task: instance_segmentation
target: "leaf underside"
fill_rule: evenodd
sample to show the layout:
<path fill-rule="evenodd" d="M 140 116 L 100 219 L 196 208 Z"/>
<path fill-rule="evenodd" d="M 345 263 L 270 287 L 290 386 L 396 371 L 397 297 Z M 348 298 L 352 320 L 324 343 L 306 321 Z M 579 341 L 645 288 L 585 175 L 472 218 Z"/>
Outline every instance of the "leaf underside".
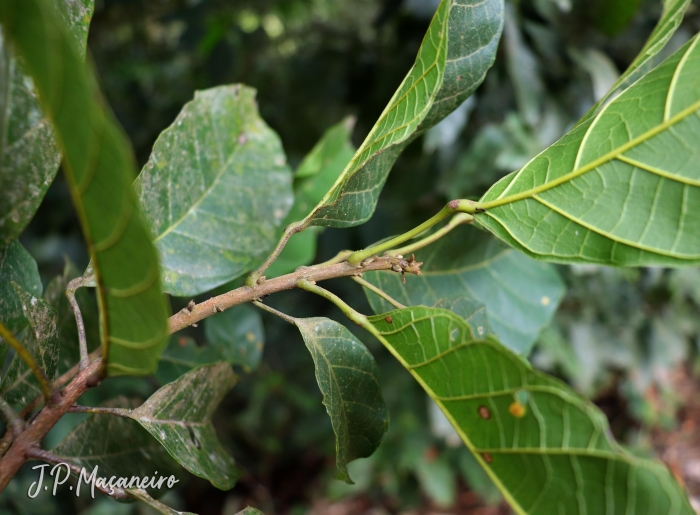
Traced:
<path fill-rule="evenodd" d="M 135 420 L 153 436 L 167 450 L 169 454 L 191 473 L 209 480 L 217 488 L 227 490 L 233 487 L 241 474 L 234 462 L 218 441 L 211 419 L 213 413 L 225 395 L 235 385 L 236 379 L 229 364 L 219 363 L 197 368 L 158 390 L 142 405 L 131 412 L 130 417 Z"/>
<path fill-rule="evenodd" d="M 21 55 L 39 93 L 43 110 L 52 121 L 57 141 L 63 152 L 66 176 L 94 265 L 101 316 L 104 362 L 108 374 L 149 374 L 155 370 L 160 352 L 166 343 L 168 308 L 161 290 L 157 254 L 148 231 L 141 219 L 132 186 L 135 175 L 135 164 L 129 143 L 100 98 L 92 71 L 82 61 L 77 43 L 57 14 L 50 0 L 8 0 L 0 3 L 0 21 L 7 36 Z"/>
<path fill-rule="evenodd" d="M 551 265 L 536 261 L 510 248 L 486 233 L 467 226 L 459 226 L 431 246 L 416 252 L 416 260 L 423 262 L 421 276 L 407 276 L 405 285 L 398 274 L 391 272 L 371 272 L 363 274 L 364 278 L 387 293 L 402 304 L 435 306 L 444 299 L 453 299 L 462 297 L 483 303 L 486 309 L 491 328 L 503 343 L 520 354 L 528 354 L 541 329 L 549 323 L 564 293 L 564 286 L 555 268 Z M 367 296 L 374 313 L 382 313 L 392 309 L 388 302 L 368 291 Z M 476 324 L 478 334 L 487 335 L 486 330 L 482 325 Z"/>
<path fill-rule="evenodd" d="M 480 200 L 488 212 L 477 216 L 476 221 L 510 244 L 536 258 L 559 262 L 595 263 L 622 266 L 679 266 L 700 264 L 700 162 L 700 148 L 697 143 L 700 126 L 700 46 L 696 37 L 633 85 L 588 121 L 577 126 L 559 141 L 536 157 L 520 171 L 512 173 L 494 185 Z"/>
<path fill-rule="evenodd" d="M 317 382 L 323 395 L 323 402 L 330 417 L 336 437 L 336 462 L 339 472 L 337 478 L 353 484 L 348 474 L 347 464 L 354 459 L 370 456 L 380 444 L 388 428 L 389 414 L 382 396 L 377 365 L 372 355 L 364 345 L 343 325 L 329 319 L 317 317 L 295 320 L 314 361 Z"/>
<path fill-rule="evenodd" d="M 613 86 L 588 112 L 579 123 L 584 123 L 597 114 L 605 104 L 640 78 L 647 72 L 654 59 L 664 48 L 682 22 L 685 13 L 692 0 L 664 0 L 663 12 L 657 24 L 639 54 L 626 70 L 618 79 Z"/>
<path fill-rule="evenodd" d="M 42 294 L 42 284 L 37 265 L 35 261 L 19 241 L 15 241 L 5 248 L 0 248 L 0 321 L 12 332 L 16 334 L 26 326 L 28 322 L 20 300 L 13 286 L 13 282 L 29 293 L 37 297 Z M 0 342 L 5 341 L 0 338 Z"/>
<path fill-rule="evenodd" d="M 429 128 L 435 125 L 468 98 L 481 83 L 494 60 L 503 25 L 503 0 L 441 0 L 413 66 L 364 142 L 330 191 L 303 221 L 304 226 L 314 225 L 336 227 L 348 227 L 365 223 L 373 214 L 380 192 L 397 157 L 409 143 Z"/>
<path fill-rule="evenodd" d="M 395 311 L 369 318 L 370 322 L 379 333 L 379 338 L 410 372 L 448 417 L 463 440 L 518 514 L 530 515 L 573 514 L 624 514 L 649 515 L 694 514 L 685 494 L 666 467 L 660 463 L 635 457 L 621 449 L 612 439 L 607 421 L 600 410 L 559 381 L 533 369 L 529 363 L 504 347 L 493 337 L 479 338 L 462 318 L 449 311 L 434 308 L 414 307 Z"/>
<path fill-rule="evenodd" d="M 152 226 L 162 263 L 165 291 L 177 296 L 188 296 L 202 293 L 238 277 L 257 266 L 277 241 L 279 226 L 293 203 L 291 186 L 292 176 L 279 138 L 259 116 L 253 88 L 237 85 L 197 91 L 194 100 L 186 104 L 172 125 L 160 135 L 154 146 L 153 152 L 136 182 L 136 190 L 146 217 Z"/>

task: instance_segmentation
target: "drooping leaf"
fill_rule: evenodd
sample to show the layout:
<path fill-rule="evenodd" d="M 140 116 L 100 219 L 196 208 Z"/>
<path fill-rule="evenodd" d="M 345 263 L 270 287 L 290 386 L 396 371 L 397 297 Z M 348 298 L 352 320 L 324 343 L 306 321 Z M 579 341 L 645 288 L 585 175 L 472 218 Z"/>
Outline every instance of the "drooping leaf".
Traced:
<path fill-rule="evenodd" d="M 122 417 L 101 413 L 92 415 L 76 427 L 52 450 L 53 454 L 71 461 L 80 467 L 84 467 L 88 476 L 98 467 L 96 476 L 108 478 L 113 476 L 130 478 L 134 476 L 142 477 L 153 477 L 157 471 L 156 480 L 173 475 L 182 482 L 184 475 L 182 469 L 170 456 L 163 446 L 135 421 Z M 106 404 L 106 407 L 130 407 L 133 401 L 123 398 L 118 398 Z M 169 491 L 166 485 L 160 489 L 148 488 L 150 494 L 161 495 Z"/>
<path fill-rule="evenodd" d="M 610 91 L 597 102 L 578 124 L 584 123 L 594 116 L 612 99 L 648 72 L 654 58 L 661 52 L 680 25 L 691 0 L 663 0 L 663 11 L 658 23 L 638 55 L 628 68 L 619 78 Z M 617 3 L 624 3 L 627 10 L 631 10 L 637 0 L 624 0 L 624 2 L 601 2 L 603 11 L 618 9 Z M 606 24 L 611 21 L 610 16 L 605 16 Z"/>
<path fill-rule="evenodd" d="M 17 283 L 12 283 L 13 287 L 22 307 L 24 313 L 29 323 L 29 329 L 24 334 L 22 343 L 33 357 L 46 376 L 50 381 L 54 379 L 56 375 L 60 349 L 56 311 L 44 300 L 22 289 Z M 12 405 L 25 404 L 33 397 L 42 393 L 41 389 L 31 371 L 19 356 L 15 354 L 0 387 L 0 394 Z"/>
<path fill-rule="evenodd" d="M 163 445 L 170 455 L 191 473 L 209 480 L 217 488 L 227 490 L 233 487 L 241 474 L 234 461 L 223 448 L 217 438 L 211 420 L 212 414 L 225 395 L 234 386 L 236 379 L 229 364 L 220 363 L 213 365 L 201 366 L 158 390 L 142 405 L 131 412 L 130 417 L 135 420 Z"/>
<path fill-rule="evenodd" d="M 18 241 L 14 241 L 8 247 L 0 249 L 0 321 L 12 332 L 16 334 L 28 324 L 26 314 L 22 308 L 22 304 L 12 284 L 13 282 L 17 284 L 24 290 L 37 297 L 42 294 L 42 285 L 36 262 L 26 250 Z"/>
<path fill-rule="evenodd" d="M 0 3 L 0 20 L 5 34 L 22 57 L 38 91 L 43 111 L 52 121 L 56 138 L 63 153 L 66 176 L 93 262 L 101 315 L 104 363 L 108 374 L 148 374 L 155 370 L 160 352 L 166 343 L 168 307 L 161 291 L 157 253 L 151 242 L 151 237 L 139 214 L 138 205 L 132 187 L 135 165 L 130 145 L 100 97 L 92 70 L 83 64 L 78 46 L 50 0 L 8 0 Z"/>
<path fill-rule="evenodd" d="M 477 215 L 477 221 L 508 243 L 537 258 L 560 262 L 587 262 L 623 266 L 661 265 L 668 266 L 700 264 L 700 209 L 700 151 L 696 141 L 699 129 L 700 90 L 699 41 L 696 37 L 610 103 L 593 118 L 577 127 L 519 171 L 509 175 L 494 185 L 484 196 L 479 205 L 488 212 Z"/>
<path fill-rule="evenodd" d="M 154 499 L 148 495 L 147 491 L 140 489 L 131 489 L 127 491 L 130 496 L 146 504 L 153 509 L 165 515 L 197 515 L 190 512 L 184 512 L 178 511 Z"/>
<path fill-rule="evenodd" d="M 31 77 L 24 73 L 24 66 L 15 54 L 0 27 L 0 99 L 0 153 L 0 247 L 7 245 L 19 236 L 32 218 L 56 174 L 60 160 L 60 153 L 52 133 L 50 120 L 43 115 Z M 63 19 L 80 48 L 81 56 L 85 55 L 88 29 L 94 8 L 94 0 L 59 0 L 56 4 Z"/>
<path fill-rule="evenodd" d="M 259 311 L 249 305 L 240 305 L 208 318 L 205 321 L 205 333 L 208 344 L 220 356 L 219 361 L 225 361 L 229 363 L 243 366 L 248 371 L 256 369 L 260 363 L 265 339 L 262 321 Z"/>
<path fill-rule="evenodd" d="M 654 514 L 658 513 L 693 515 L 686 494 L 663 464 L 631 455 L 613 441 L 607 421 L 599 409 L 559 381 L 533 369 L 528 362 L 510 351 L 493 337 L 479 338 L 462 318 L 447 310 L 422 307 L 412 307 L 372 317 L 368 320 L 378 337 L 416 379 L 447 416 L 465 443 L 497 486 L 516 513 L 534 515 L 559 513 Z"/>
<path fill-rule="evenodd" d="M 312 356 L 315 365 L 317 382 L 323 395 L 323 402 L 330 417 L 336 437 L 336 464 L 339 471 L 337 478 L 353 484 L 348 474 L 347 464 L 355 459 L 370 456 L 380 444 L 388 428 L 389 415 L 381 393 L 378 368 L 373 357 L 364 345 L 343 325 L 326 318 L 297 319 L 296 323 Z"/>
<path fill-rule="evenodd" d="M 516 352 L 527 355 L 542 328 L 549 323 L 564 293 L 564 286 L 555 268 L 551 265 L 538 262 L 510 248 L 486 233 L 467 226 L 459 226 L 435 243 L 416 253 L 416 259 L 423 262 L 421 276 L 407 276 L 405 285 L 401 277 L 393 272 L 366 272 L 363 277 L 405 305 L 436 306 L 443 298 L 450 299 L 465 297 L 484 304 L 491 328 L 503 343 Z M 388 303 L 373 293 L 367 292 L 371 307 L 378 314 L 392 309 Z M 485 336 L 489 331 L 480 324 L 475 324 L 479 335 Z"/>
<path fill-rule="evenodd" d="M 161 255 L 165 290 L 177 296 L 188 296 L 202 293 L 242 275 L 259 264 L 276 242 L 277 230 L 292 204 L 291 173 L 279 138 L 258 114 L 254 90 L 245 86 L 236 85 L 219 87 L 196 92 L 194 100 L 185 105 L 173 124 L 161 134 L 154 146 L 153 153 L 136 182 L 137 195 L 155 234 L 155 243 Z"/>
<path fill-rule="evenodd" d="M 302 220 L 330 189 L 354 155 L 355 149 L 350 140 L 355 120 L 349 117 L 327 130 L 323 136 L 297 168 L 294 179 L 294 203 L 284 222 L 283 227 Z M 321 228 L 310 228 L 305 231 L 294 235 L 287 244 L 280 255 L 265 273 L 269 277 L 275 277 L 294 271 L 297 267 L 311 264 L 316 254 L 316 241 Z"/>
<path fill-rule="evenodd" d="M 408 144 L 426 130 L 435 125 L 469 97 L 481 83 L 494 60 L 503 25 L 504 0 L 441 0 L 413 66 L 364 142 L 332 188 L 304 220 L 304 226 L 316 225 L 335 227 L 349 227 L 364 223 L 374 211 L 379 194 L 397 157 Z"/>

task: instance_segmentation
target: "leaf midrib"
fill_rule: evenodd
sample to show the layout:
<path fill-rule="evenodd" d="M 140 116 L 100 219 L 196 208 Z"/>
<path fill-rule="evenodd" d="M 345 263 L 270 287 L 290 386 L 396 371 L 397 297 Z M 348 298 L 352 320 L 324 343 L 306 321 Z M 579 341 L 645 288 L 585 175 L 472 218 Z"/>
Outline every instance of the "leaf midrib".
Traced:
<path fill-rule="evenodd" d="M 625 152 L 643 143 L 652 137 L 668 129 L 694 113 L 700 108 L 700 100 L 695 102 L 674 116 L 617 148 L 581 167 L 573 170 L 551 181 L 510 196 L 502 197 L 491 201 L 479 202 L 475 206 L 486 211 L 521 200 L 532 198 L 536 195 L 566 183 L 615 159 Z M 507 189 L 511 188 L 517 177 L 511 182 Z"/>

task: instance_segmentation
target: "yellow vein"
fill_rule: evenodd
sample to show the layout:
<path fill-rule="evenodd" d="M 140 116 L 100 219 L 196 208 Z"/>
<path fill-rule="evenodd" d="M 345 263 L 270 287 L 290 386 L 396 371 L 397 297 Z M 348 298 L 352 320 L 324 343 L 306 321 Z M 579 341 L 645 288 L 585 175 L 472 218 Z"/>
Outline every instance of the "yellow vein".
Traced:
<path fill-rule="evenodd" d="M 568 182 L 606 163 L 618 158 L 620 155 L 673 126 L 692 114 L 700 108 L 700 99 L 668 120 L 662 123 L 614 150 L 592 161 L 586 165 L 570 172 L 552 181 L 507 197 L 485 202 L 478 203 L 477 207 L 487 210 L 521 200 L 534 197 L 536 195 Z"/>

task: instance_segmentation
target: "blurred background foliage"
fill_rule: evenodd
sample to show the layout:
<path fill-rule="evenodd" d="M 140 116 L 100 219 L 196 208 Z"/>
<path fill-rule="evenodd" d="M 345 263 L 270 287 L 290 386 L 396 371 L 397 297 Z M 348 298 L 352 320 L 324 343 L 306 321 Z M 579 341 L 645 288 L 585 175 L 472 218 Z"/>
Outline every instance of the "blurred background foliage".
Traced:
<path fill-rule="evenodd" d="M 327 128 L 349 115 L 356 115 L 355 144 L 362 141 L 412 63 L 438 0 L 98 0 L 88 45 L 108 101 L 133 142 L 140 165 L 144 164 L 159 133 L 167 127 L 196 90 L 237 82 L 256 87 L 262 116 L 280 135 L 291 164 L 295 167 Z M 255 342 L 264 341 L 263 360 L 255 370 L 241 370 L 241 380 L 225 401 L 215 421 L 220 439 L 247 473 L 231 493 L 216 490 L 206 481 L 182 474 L 181 488 L 167 494 L 166 503 L 202 514 L 231 513 L 250 503 L 268 514 L 508 513 L 497 492 L 431 405 L 416 382 L 378 343 L 359 333 L 379 362 L 384 395 L 391 412 L 391 428 L 377 454 L 351 465 L 354 487 L 334 480 L 334 437 L 315 382 L 313 363 L 296 329 L 264 313 L 264 326 L 253 329 Z M 448 199 L 478 197 L 497 179 L 522 165 L 568 130 L 607 89 L 638 52 L 659 17 L 662 2 L 652 0 L 511 0 L 498 60 L 476 95 L 403 153 L 386 186 L 372 221 L 352 230 L 326 230 L 320 238 L 318 262 L 346 248 L 357 249 L 393 233 L 405 231 L 435 213 Z M 700 342 L 700 270 L 616 269 L 594 266 L 558 267 L 569 289 L 553 324 L 543 331 L 531 359 L 537 367 L 559 376 L 596 401 L 609 416 L 616 436 L 636 452 L 664 457 L 692 489 L 700 483 L 700 459 L 692 462 L 682 446 L 699 447 L 688 439 L 700 418 L 700 404 L 694 389 Z M 59 175 L 22 241 L 39 263 L 45 285 L 63 271 L 66 258 L 83 268 L 88 260 L 66 186 Z M 26 468 L 0 499 L 0 511 L 21 514 L 52 513 L 117 514 L 146 513 L 148 508 L 100 499 L 94 503 L 67 493 L 27 504 L 25 491 L 36 474 Z M 327 316 L 344 320 L 329 304 L 302 292 L 287 292 L 269 298 L 269 304 L 294 316 Z M 170 376 L 164 369 L 153 379 L 111 379 L 89 403 L 124 394 L 145 398 Z M 199 327 L 173 337 L 170 350 L 207 345 L 216 328 Z M 694 5 L 660 60 L 700 30 L 700 10 Z M 336 280 L 328 285 L 362 312 L 371 312 L 359 287 L 350 281 Z M 63 420 L 47 438 L 55 443 L 84 417 L 77 414 Z"/>

